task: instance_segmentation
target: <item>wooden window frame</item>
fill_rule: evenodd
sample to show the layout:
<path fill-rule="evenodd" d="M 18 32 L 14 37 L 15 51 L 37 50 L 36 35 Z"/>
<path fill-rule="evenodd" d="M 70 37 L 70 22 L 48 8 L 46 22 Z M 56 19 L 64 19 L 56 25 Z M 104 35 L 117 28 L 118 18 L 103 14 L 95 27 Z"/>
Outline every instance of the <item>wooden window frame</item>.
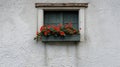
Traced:
<path fill-rule="evenodd" d="M 40 33 L 39 27 L 43 25 L 44 23 L 43 24 L 44 20 L 44 10 L 78 10 L 79 14 L 78 12 L 79 16 L 78 14 L 79 18 L 78 17 L 79 24 L 79 29 L 81 29 L 80 32 L 80 41 L 84 41 L 85 39 L 85 21 L 86 23 L 85 19 L 86 17 L 85 16 L 86 12 L 85 14 L 85 10 L 88 6 L 88 3 L 36 3 L 35 6 L 37 9 L 37 31 L 39 31 Z"/>

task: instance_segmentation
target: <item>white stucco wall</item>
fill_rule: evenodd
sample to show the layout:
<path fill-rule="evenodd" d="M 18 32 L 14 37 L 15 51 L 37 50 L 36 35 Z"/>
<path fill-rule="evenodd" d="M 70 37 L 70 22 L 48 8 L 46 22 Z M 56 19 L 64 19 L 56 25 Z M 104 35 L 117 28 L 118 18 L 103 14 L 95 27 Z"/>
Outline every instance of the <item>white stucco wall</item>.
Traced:
<path fill-rule="evenodd" d="M 0 0 L 0 67 L 120 67 L 120 22 L 119 24 L 120 18 L 120 0 Z M 72 2 L 78 3 L 79 2 L 89 2 L 89 6 L 86 11 L 86 15 L 85 32 L 85 41 L 82 42 L 77 45 L 74 45 L 74 43 L 50 43 L 45 45 L 44 43 L 34 41 L 33 39 L 36 33 L 37 12 L 37 10 L 34 3 L 38 3 L 36 2 L 41 2 L 48 3 L 52 2 L 56 3 L 60 3 L 65 2 L 65 3 Z"/>

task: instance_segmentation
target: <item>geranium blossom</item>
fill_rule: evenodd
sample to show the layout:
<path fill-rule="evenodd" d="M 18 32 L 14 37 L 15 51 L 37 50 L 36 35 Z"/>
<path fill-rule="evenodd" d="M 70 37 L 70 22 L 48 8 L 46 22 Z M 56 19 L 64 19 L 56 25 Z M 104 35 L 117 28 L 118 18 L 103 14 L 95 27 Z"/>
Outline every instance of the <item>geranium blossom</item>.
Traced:
<path fill-rule="evenodd" d="M 40 33 L 38 32 L 36 32 L 37 36 L 39 33 L 41 37 L 43 34 L 44 36 L 48 36 L 52 35 L 57 36 L 55 35 L 59 36 L 72 35 L 80 33 L 77 31 L 79 30 L 74 29 L 71 21 L 70 23 L 68 23 L 64 25 L 60 24 L 56 25 L 44 25 L 41 27 L 40 28 Z"/>
<path fill-rule="evenodd" d="M 60 31 L 60 35 L 63 36 L 66 34 L 62 31 Z"/>

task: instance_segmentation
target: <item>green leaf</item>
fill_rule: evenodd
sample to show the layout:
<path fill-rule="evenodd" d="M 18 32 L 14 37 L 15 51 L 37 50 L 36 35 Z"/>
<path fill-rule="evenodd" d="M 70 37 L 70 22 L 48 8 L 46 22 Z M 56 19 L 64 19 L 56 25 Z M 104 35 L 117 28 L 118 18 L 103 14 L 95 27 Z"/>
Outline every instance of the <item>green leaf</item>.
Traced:
<path fill-rule="evenodd" d="M 54 29 L 52 28 L 50 28 L 50 31 L 54 31 Z"/>

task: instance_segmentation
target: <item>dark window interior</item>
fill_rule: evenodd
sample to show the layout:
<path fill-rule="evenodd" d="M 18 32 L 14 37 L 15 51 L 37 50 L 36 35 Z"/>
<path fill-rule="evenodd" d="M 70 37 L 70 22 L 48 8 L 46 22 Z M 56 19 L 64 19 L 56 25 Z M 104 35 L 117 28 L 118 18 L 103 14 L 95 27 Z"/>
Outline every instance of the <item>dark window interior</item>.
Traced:
<path fill-rule="evenodd" d="M 74 28 L 78 29 L 78 24 L 79 26 L 78 19 L 78 11 L 44 11 L 44 25 L 52 25 L 50 24 L 56 25 L 60 24 L 60 23 L 64 25 L 65 24 L 71 22 L 72 22 Z"/>

